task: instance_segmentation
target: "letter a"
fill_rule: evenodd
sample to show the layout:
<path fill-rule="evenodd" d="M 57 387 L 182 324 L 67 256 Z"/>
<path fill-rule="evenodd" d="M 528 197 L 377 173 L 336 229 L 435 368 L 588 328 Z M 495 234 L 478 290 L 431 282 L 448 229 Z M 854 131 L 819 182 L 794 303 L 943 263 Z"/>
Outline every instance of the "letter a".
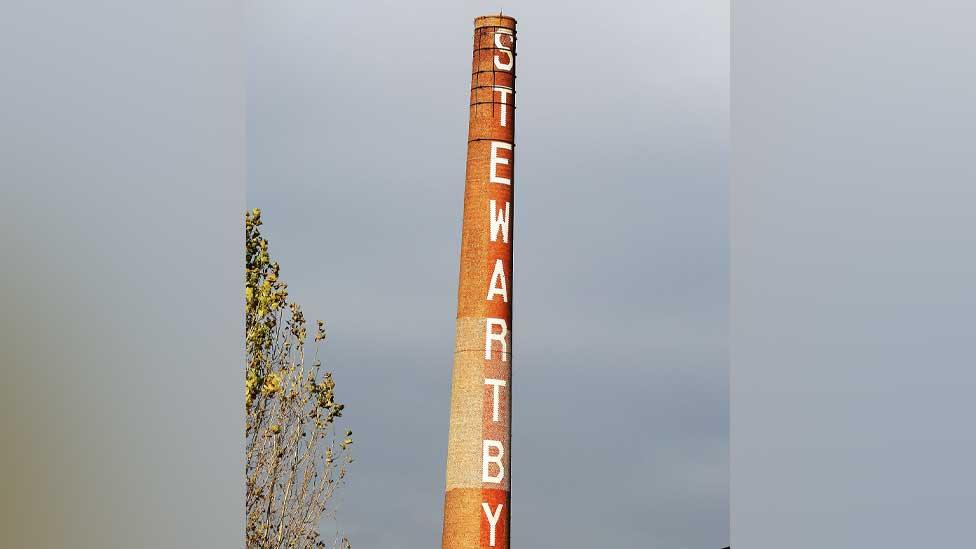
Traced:
<path fill-rule="evenodd" d="M 501 295 L 503 298 L 503 302 L 508 303 L 508 297 L 507 286 L 506 284 L 503 263 L 501 259 L 497 259 L 494 268 L 488 293 L 486 299 L 487 301 L 491 301 L 495 295 Z"/>

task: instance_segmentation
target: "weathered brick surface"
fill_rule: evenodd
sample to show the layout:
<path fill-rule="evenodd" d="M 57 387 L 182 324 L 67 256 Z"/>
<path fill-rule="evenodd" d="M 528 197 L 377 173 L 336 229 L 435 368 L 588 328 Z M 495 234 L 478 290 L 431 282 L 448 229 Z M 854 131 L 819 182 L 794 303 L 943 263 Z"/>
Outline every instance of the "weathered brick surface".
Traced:
<path fill-rule="evenodd" d="M 512 334 L 514 206 L 515 168 L 514 152 L 516 39 L 514 18 L 495 15 L 476 18 L 473 44 L 468 152 L 466 169 L 458 297 L 455 362 L 453 372 L 442 547 L 455 549 L 509 546 L 512 392 Z M 502 446 L 501 466 L 484 458 L 485 441 Z M 507 329 L 503 342 L 486 340 L 486 328 L 500 334 L 492 319 L 504 322 Z M 492 237 L 492 203 L 496 220 L 507 209 L 508 231 L 496 222 L 494 241 Z M 495 176 L 510 183 L 492 182 L 492 142 L 512 146 L 496 148 Z M 493 528 L 485 511 L 499 512 Z M 501 261 L 503 283 L 495 277 L 497 262 Z M 485 481 L 484 473 L 495 479 L 504 471 L 500 482 Z M 495 391 L 498 379 L 506 384 Z"/>

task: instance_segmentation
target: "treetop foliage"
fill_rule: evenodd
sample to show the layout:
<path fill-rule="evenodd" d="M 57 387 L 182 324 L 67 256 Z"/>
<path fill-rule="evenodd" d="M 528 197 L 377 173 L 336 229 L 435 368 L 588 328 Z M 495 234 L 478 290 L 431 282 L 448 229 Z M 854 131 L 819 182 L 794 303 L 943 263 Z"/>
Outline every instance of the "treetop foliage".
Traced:
<path fill-rule="evenodd" d="M 344 436 L 337 436 L 334 425 L 345 407 L 335 399 L 335 384 L 331 372 L 323 371 L 317 357 L 319 344 L 326 339 L 325 322 L 318 320 L 314 339 L 316 356 L 306 365 L 305 346 L 308 335 L 306 321 L 300 305 L 290 301 L 286 284 L 280 280 L 280 265 L 270 257 L 268 242 L 261 234 L 262 219 L 260 209 L 245 212 L 245 305 L 246 515 L 245 541 L 248 548 L 291 548 L 326 547 L 319 531 L 319 522 L 323 515 L 335 516 L 335 491 L 344 481 L 351 458 L 352 430 L 346 430 Z M 348 540 L 337 535 L 332 546 L 350 547 Z"/>

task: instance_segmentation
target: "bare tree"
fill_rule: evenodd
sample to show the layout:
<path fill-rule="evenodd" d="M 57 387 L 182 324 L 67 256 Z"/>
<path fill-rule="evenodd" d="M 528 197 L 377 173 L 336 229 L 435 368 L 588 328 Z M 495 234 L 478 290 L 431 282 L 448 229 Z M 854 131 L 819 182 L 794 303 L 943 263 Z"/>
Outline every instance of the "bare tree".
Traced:
<path fill-rule="evenodd" d="M 347 430 L 339 437 L 335 423 L 345 407 L 336 401 L 332 373 L 322 370 L 317 347 L 326 337 L 324 323 L 317 321 L 314 354 L 308 362 L 306 356 L 307 325 L 300 306 L 288 300 L 287 285 L 279 279 L 279 263 L 271 261 L 267 240 L 262 237 L 259 228 L 262 224 L 260 209 L 245 213 L 245 246 L 246 426 L 245 431 L 246 453 L 246 518 L 245 541 L 247 548 L 309 548 L 327 546 L 318 529 L 322 516 L 334 516 L 336 491 L 344 482 L 349 464 L 353 461 L 349 451 L 353 432 Z M 346 548 L 350 547 L 348 540 L 337 534 L 331 545 Z"/>

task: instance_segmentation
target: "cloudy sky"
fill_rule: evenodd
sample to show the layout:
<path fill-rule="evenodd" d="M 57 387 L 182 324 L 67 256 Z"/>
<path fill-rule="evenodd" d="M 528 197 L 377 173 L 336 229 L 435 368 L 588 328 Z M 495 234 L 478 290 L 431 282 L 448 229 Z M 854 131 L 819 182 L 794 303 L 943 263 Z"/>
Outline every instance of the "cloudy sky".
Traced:
<path fill-rule="evenodd" d="M 440 541 L 456 299 L 473 17 L 502 9 L 519 20 L 515 266 L 517 332 L 513 365 L 512 544 L 519 547 L 716 549 L 728 543 L 728 138 L 729 6 L 721 1 L 555 2 L 394 1 L 251 0 L 248 5 L 248 205 L 265 210 L 265 231 L 293 294 L 311 318 L 324 318 L 330 330 L 323 361 L 334 370 L 348 425 L 356 433 L 357 461 L 341 503 L 340 524 L 358 548 L 436 547 Z"/>

